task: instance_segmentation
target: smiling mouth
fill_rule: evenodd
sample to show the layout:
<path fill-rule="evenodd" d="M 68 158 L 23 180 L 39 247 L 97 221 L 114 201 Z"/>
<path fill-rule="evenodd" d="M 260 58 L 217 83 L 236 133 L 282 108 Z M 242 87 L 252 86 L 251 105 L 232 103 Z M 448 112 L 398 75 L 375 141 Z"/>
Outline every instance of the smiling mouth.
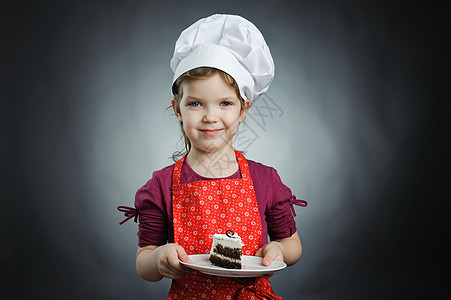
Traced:
<path fill-rule="evenodd" d="M 221 133 L 222 129 L 208 129 L 206 130 L 200 130 L 202 133 L 208 136 L 215 136 Z"/>

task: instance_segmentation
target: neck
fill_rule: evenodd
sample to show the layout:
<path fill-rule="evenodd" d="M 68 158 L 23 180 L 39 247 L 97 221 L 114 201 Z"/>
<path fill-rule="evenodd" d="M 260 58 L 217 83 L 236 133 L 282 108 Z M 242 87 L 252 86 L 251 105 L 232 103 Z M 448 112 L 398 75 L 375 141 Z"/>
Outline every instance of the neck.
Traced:
<path fill-rule="evenodd" d="M 198 174 L 204 177 L 213 178 L 221 178 L 230 176 L 234 174 L 238 169 L 238 165 L 235 153 L 232 147 L 225 147 L 215 152 L 205 152 L 198 149 L 191 149 L 186 158 L 186 161 L 193 170 Z"/>

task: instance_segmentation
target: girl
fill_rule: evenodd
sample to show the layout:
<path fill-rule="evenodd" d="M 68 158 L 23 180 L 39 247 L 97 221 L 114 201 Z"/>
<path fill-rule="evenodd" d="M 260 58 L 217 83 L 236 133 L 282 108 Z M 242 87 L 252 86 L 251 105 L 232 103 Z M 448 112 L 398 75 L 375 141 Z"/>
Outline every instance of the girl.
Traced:
<path fill-rule="evenodd" d="M 208 275 L 189 269 L 179 262 L 192 263 L 188 255 L 209 253 L 213 234 L 224 233 L 230 229 L 239 234 L 244 242 L 243 254 L 263 257 L 263 265 L 269 266 L 273 260 L 280 260 L 291 266 L 299 260 L 302 250 L 293 215 L 293 204 L 305 206 L 305 201 L 295 199 L 289 188 L 282 183 L 275 169 L 247 159 L 240 153 L 232 148 L 232 140 L 252 103 L 258 95 L 266 91 L 274 76 L 274 64 L 268 48 L 260 32 L 253 24 L 239 16 L 225 15 L 214 15 L 198 21 L 182 32 L 176 44 L 171 66 L 174 72 L 172 106 L 185 140 L 186 154 L 174 164 L 153 173 L 152 178 L 136 193 L 135 208 L 119 207 L 126 215 L 128 219 L 139 216 L 139 244 L 136 260 L 137 271 L 142 278 L 151 281 L 158 281 L 164 277 L 173 279 L 168 299 L 282 299 L 274 295 L 268 278 L 259 277 L 243 279 Z"/>

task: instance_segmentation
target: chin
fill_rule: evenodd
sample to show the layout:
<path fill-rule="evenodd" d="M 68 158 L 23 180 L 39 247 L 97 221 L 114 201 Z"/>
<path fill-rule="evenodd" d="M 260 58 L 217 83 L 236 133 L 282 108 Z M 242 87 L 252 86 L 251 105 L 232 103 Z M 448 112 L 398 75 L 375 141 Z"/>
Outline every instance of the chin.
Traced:
<path fill-rule="evenodd" d="M 209 147 L 206 147 L 200 148 L 203 152 L 210 153 L 214 153 L 219 151 L 225 147 L 207 146 Z"/>
<path fill-rule="evenodd" d="M 229 147 L 231 148 L 232 146 L 228 144 L 222 144 L 224 143 L 219 144 L 215 143 L 212 142 L 212 143 L 204 145 L 200 146 L 202 147 L 197 147 L 202 151 L 208 153 L 213 153 L 218 152 L 222 150 L 226 149 Z"/>

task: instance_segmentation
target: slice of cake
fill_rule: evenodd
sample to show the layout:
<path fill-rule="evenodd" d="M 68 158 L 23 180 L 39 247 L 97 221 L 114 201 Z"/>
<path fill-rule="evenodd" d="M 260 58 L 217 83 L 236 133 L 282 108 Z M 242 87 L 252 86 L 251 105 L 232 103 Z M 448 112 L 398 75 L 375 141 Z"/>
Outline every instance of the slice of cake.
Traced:
<path fill-rule="evenodd" d="M 241 238 L 235 233 L 231 230 L 227 230 L 225 234 L 213 234 L 213 240 L 209 260 L 214 265 L 230 269 L 241 269 L 242 243 Z"/>

